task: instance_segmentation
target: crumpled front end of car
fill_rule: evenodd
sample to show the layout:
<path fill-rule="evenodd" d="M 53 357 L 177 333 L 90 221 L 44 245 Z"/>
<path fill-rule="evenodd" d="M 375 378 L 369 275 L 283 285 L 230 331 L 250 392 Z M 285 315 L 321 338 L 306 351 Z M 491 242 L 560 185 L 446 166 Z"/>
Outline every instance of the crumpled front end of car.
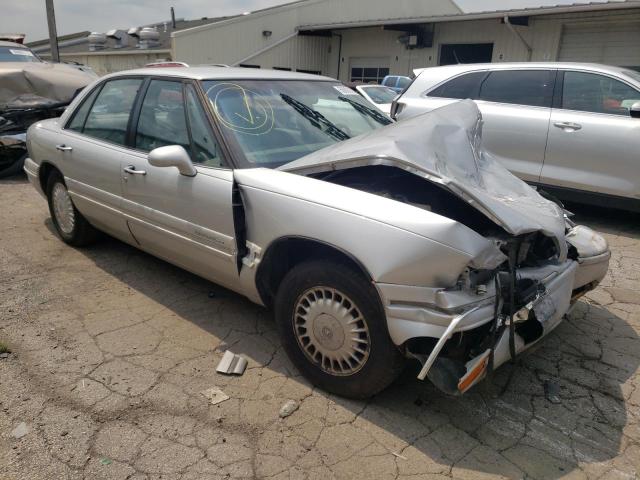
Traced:
<path fill-rule="evenodd" d="M 406 355 L 421 361 L 420 379 L 428 379 L 450 395 L 464 393 L 494 369 L 532 347 L 556 327 L 581 295 L 596 287 L 607 272 L 610 254 L 605 238 L 585 227 L 572 225 L 561 206 L 542 197 L 532 188 L 508 172 L 481 144 L 482 118 L 474 102 L 464 101 L 333 146 L 286 165 L 281 169 L 381 196 L 453 220 L 476 235 L 462 234 L 462 230 L 451 228 L 449 236 L 440 236 L 438 240 L 458 251 L 472 252 L 473 258 L 461 272 L 457 258 L 450 258 L 446 268 L 440 258 L 432 258 L 432 271 L 424 272 L 424 282 L 417 282 L 412 268 L 406 267 L 412 274 L 410 279 L 399 270 L 392 281 L 374 279 L 385 310 L 390 338 Z M 429 226 L 417 233 L 431 238 Z M 428 270 L 430 263 L 420 260 L 417 265 Z"/>
<path fill-rule="evenodd" d="M 428 378 L 441 389 L 450 394 L 462 394 L 485 377 L 487 373 L 519 355 L 537 343 L 558 325 L 580 296 L 597 286 L 607 272 L 610 254 L 606 241 L 600 235 L 585 227 L 580 226 L 568 229 L 569 258 L 562 262 L 530 256 L 527 260 L 524 250 L 532 247 L 519 238 L 514 238 L 504 246 L 509 260 L 493 271 L 480 271 L 468 268 L 454 287 L 438 289 L 377 284 L 384 304 L 391 336 L 395 344 L 404 346 L 408 355 L 419 360 L 423 364 L 418 379 Z"/>

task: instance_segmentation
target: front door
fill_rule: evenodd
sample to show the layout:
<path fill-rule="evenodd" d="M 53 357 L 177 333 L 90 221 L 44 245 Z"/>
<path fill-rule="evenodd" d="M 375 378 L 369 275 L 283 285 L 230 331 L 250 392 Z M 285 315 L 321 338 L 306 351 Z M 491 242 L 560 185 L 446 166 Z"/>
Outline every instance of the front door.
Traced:
<path fill-rule="evenodd" d="M 229 288 L 237 287 L 238 277 L 232 203 L 233 173 L 225 164 L 201 104 L 191 84 L 172 80 L 151 80 L 145 93 L 134 129 L 135 149 L 121 163 L 122 181 L 124 198 L 123 205 L 131 232 L 142 248 L 181 267 Z M 183 176 L 175 167 L 153 167 L 147 160 L 147 152 L 166 145 L 180 145 L 190 154 L 198 173 L 193 177 Z"/>
<path fill-rule="evenodd" d="M 640 198 L 640 119 L 631 118 L 629 109 L 633 103 L 640 101 L 640 92 L 622 81 L 600 74 L 567 70 L 565 74 L 559 108 L 553 108 L 546 156 L 541 177 L 541 184 L 631 198 Z"/>

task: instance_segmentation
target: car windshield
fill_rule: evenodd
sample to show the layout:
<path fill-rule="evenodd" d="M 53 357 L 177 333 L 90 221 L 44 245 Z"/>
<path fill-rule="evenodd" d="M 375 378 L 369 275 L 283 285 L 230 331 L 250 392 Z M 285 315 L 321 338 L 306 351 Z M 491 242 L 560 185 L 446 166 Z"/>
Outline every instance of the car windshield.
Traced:
<path fill-rule="evenodd" d="M 398 93 L 391 89 L 387 87 L 381 86 L 371 86 L 369 87 L 361 87 L 371 99 L 371 100 L 377 104 L 388 104 L 392 103 L 394 99 L 398 96 Z"/>
<path fill-rule="evenodd" d="M 40 62 L 40 59 L 34 55 L 32 51 L 26 48 L 15 47 L 0 47 L 0 62 Z"/>
<path fill-rule="evenodd" d="M 352 90 L 336 82 L 319 81 L 265 80 L 240 80 L 236 81 L 203 81 L 202 85 L 209 99 L 215 117 L 231 148 L 235 151 L 237 160 L 243 168 L 262 167 L 275 168 L 335 143 L 366 133 L 392 122 L 380 113 L 374 106 Z"/>

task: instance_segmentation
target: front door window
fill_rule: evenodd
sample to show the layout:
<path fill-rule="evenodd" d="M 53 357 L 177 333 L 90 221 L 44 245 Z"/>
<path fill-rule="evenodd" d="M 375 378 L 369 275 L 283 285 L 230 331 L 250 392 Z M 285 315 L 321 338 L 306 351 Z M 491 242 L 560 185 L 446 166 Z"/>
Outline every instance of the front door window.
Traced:
<path fill-rule="evenodd" d="M 145 95 L 139 117 L 136 133 L 135 147 L 140 150 L 149 151 L 163 146 L 174 145 L 183 146 L 188 152 L 190 149 L 189 138 L 184 107 L 182 83 L 177 81 L 152 80 Z"/>
<path fill-rule="evenodd" d="M 640 102 L 640 92 L 619 81 L 603 75 L 589 73 L 568 71 L 564 73 L 564 82 L 562 98 L 562 109 L 627 116 L 633 103 Z"/>

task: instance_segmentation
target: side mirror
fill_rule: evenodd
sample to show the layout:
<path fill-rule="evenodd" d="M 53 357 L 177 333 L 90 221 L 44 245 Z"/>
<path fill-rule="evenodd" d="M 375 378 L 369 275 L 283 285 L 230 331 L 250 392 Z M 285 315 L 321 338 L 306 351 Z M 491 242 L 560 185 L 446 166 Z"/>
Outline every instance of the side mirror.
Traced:
<path fill-rule="evenodd" d="M 169 145 L 171 146 L 160 147 L 153 150 L 148 154 L 148 161 L 152 166 L 161 167 L 176 167 L 182 175 L 192 177 L 197 174 L 189 155 L 183 147 L 178 145 Z"/>
<path fill-rule="evenodd" d="M 640 120 L 640 102 L 633 103 L 630 109 L 630 116 L 633 118 L 639 118 Z"/>

